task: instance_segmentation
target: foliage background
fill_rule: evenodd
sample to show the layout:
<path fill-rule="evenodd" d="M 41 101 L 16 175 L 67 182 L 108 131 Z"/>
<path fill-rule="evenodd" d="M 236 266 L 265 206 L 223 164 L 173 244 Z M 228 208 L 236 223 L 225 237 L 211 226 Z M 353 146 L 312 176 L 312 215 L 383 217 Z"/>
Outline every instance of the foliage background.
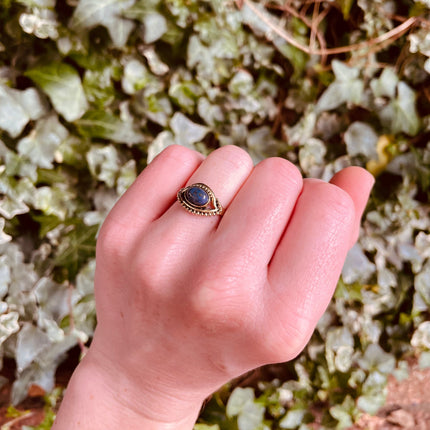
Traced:
<path fill-rule="evenodd" d="M 305 351 L 291 363 L 271 367 L 227 386 L 215 394 L 204 410 L 196 429 L 309 429 L 316 418 L 320 428 L 348 428 L 362 411 L 374 413 L 384 402 L 387 375 L 394 372 L 399 378 L 407 376 L 408 358 L 418 356 L 422 366 L 430 364 L 430 229 L 429 206 L 430 160 L 430 4 L 429 0 L 243 1 L 215 0 L 0 0 L 0 369 L 3 356 L 15 359 L 17 367 L 11 402 L 20 403 L 33 383 L 49 392 L 53 389 L 55 370 L 70 348 L 88 343 L 96 324 L 93 293 L 94 251 L 96 232 L 109 209 L 151 159 L 172 142 L 194 148 L 206 154 L 220 145 L 235 144 L 245 148 L 256 162 L 277 154 L 295 163 L 305 176 L 329 179 L 338 169 L 352 164 L 366 167 L 378 178 L 364 219 L 359 243 L 350 251 L 335 297 Z"/>

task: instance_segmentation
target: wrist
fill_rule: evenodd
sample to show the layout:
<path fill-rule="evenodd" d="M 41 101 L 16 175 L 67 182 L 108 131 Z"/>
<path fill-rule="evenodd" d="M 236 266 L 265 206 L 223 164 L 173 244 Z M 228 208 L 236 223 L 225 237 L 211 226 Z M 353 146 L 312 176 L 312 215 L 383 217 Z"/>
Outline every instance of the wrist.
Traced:
<path fill-rule="evenodd" d="M 74 373 L 67 388 L 63 401 L 54 424 L 53 430 L 72 430 L 76 429 L 85 430 L 105 430 L 121 428 L 144 428 L 150 430 L 191 430 L 196 422 L 203 400 L 187 399 L 186 393 L 182 393 L 183 396 L 165 395 L 161 389 L 158 393 L 153 385 L 146 386 L 138 381 L 130 381 L 129 376 L 108 368 L 105 363 L 90 349 Z"/>

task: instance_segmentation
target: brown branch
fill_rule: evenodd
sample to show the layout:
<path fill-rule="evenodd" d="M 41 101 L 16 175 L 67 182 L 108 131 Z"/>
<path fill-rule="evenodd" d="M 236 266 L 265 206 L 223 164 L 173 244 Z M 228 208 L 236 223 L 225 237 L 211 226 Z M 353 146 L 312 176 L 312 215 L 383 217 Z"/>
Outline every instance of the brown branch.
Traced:
<path fill-rule="evenodd" d="M 271 28 L 271 30 L 287 42 L 298 49 L 310 55 L 332 55 L 350 52 L 377 45 L 390 40 L 393 41 L 400 37 L 414 25 L 417 21 L 417 17 L 412 17 L 393 29 L 375 38 L 362 42 L 350 45 L 335 48 L 317 49 L 304 45 L 297 41 L 293 36 L 283 29 L 278 27 L 272 20 L 258 9 L 252 1 L 248 0 L 243 0 L 243 4 L 244 4 L 267 25 Z"/>
<path fill-rule="evenodd" d="M 28 418 L 29 418 L 35 414 L 35 412 L 33 411 L 26 411 L 21 415 L 7 422 L 1 426 L 0 430 L 10 430 L 14 425 L 19 423 L 19 422 Z"/>
<path fill-rule="evenodd" d="M 272 4 L 265 6 L 270 9 L 281 10 L 291 15 L 300 20 L 311 30 L 315 25 L 315 33 L 319 43 L 321 51 L 326 52 L 326 43 L 325 39 L 322 34 L 318 29 L 321 22 L 325 17 L 330 10 L 330 6 L 327 6 L 324 10 L 319 16 L 315 22 L 313 22 L 306 17 L 303 13 L 299 13 L 297 10 L 285 3 L 283 6 Z M 323 65 L 326 63 L 327 55 L 322 53 L 321 64 Z"/>

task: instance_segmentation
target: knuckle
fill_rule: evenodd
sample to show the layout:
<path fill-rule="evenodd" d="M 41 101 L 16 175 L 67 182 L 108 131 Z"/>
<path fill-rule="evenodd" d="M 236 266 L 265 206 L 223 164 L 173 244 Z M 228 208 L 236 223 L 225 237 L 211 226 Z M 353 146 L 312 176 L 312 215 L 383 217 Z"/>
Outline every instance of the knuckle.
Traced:
<path fill-rule="evenodd" d="M 233 293 L 220 282 L 206 282 L 200 286 L 198 290 L 191 298 L 191 305 L 193 313 L 207 331 L 214 332 L 221 332 L 227 330 L 239 330 L 246 326 L 248 311 L 245 311 L 247 306 L 246 302 L 243 296 L 236 293 Z"/>
<path fill-rule="evenodd" d="M 318 211 L 320 216 L 339 221 L 343 221 L 345 224 L 353 221 L 355 214 L 355 208 L 353 200 L 348 193 L 336 185 L 317 180 L 313 180 L 306 185 L 314 188 L 312 195 L 314 199 L 314 203 L 318 205 Z"/>
<path fill-rule="evenodd" d="M 190 158 L 194 158 L 196 156 L 202 156 L 198 152 L 186 147 L 176 144 L 172 144 L 174 145 L 170 145 L 159 155 L 164 158 L 170 158 L 180 162 L 187 162 Z"/>
<path fill-rule="evenodd" d="M 333 212 L 335 216 L 341 219 L 349 220 L 354 218 L 354 214 L 355 210 L 353 200 L 347 192 L 333 184 L 326 184 L 325 189 L 325 196 L 327 203 Z"/>
<path fill-rule="evenodd" d="M 286 321 L 278 321 L 278 324 L 272 325 L 273 329 L 266 333 L 263 339 L 263 343 L 267 361 L 274 362 L 282 362 L 291 360 L 297 356 L 305 347 L 309 339 L 310 334 L 314 330 L 309 321 L 302 317 L 299 316 L 294 319 L 294 324 L 287 324 Z"/>
<path fill-rule="evenodd" d="M 258 164 L 257 168 L 261 169 L 265 169 L 271 176 L 275 175 L 277 180 L 282 183 L 294 188 L 294 189 L 301 190 L 303 183 L 303 179 L 301 174 L 298 168 L 294 164 L 287 160 L 279 157 L 273 157 L 265 159 Z"/>
<path fill-rule="evenodd" d="M 128 243 L 127 236 L 123 230 L 124 230 L 119 224 L 113 223 L 108 217 L 105 221 L 99 231 L 96 246 L 96 254 L 98 258 L 102 258 L 104 260 L 111 261 L 122 260 L 126 254 L 128 249 Z"/>
<path fill-rule="evenodd" d="M 243 149 L 237 146 L 233 145 L 228 145 L 220 148 L 213 152 L 211 155 L 216 156 L 221 158 L 231 165 L 233 169 L 239 169 L 241 170 L 246 169 L 250 169 L 254 166 L 251 158 L 249 154 Z"/>

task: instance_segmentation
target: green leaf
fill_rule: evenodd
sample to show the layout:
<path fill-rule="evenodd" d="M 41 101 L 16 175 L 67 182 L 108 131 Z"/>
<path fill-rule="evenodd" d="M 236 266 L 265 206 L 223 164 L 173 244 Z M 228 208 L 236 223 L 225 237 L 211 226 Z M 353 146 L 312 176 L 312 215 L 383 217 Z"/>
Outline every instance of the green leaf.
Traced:
<path fill-rule="evenodd" d="M 1 245 L 8 242 L 13 238 L 4 232 L 5 223 L 5 219 L 1 217 L 0 218 L 0 245 Z M 1 282 L 0 284 L 0 292 L 1 290 Z M 0 296 L 1 298 L 1 293 Z"/>
<path fill-rule="evenodd" d="M 250 402 L 253 402 L 255 398 L 254 391 L 252 388 L 246 388 L 236 387 L 231 394 L 227 403 L 226 408 L 226 413 L 228 417 L 233 417 L 238 415 L 243 409 L 245 405 Z"/>
<path fill-rule="evenodd" d="M 344 138 L 347 148 L 348 154 L 351 156 L 362 154 L 368 159 L 377 159 L 378 157 L 377 150 L 378 136 L 371 126 L 364 122 L 356 121 L 350 125 L 345 133 Z"/>
<path fill-rule="evenodd" d="M 124 68 L 124 71 L 122 79 L 122 87 L 125 93 L 130 94 L 134 94 L 146 87 L 150 83 L 155 79 L 149 72 L 143 63 L 135 59 L 131 59 L 133 60 L 128 61 Z"/>
<path fill-rule="evenodd" d="M 383 350 L 379 344 L 370 344 L 366 349 L 364 356 L 358 359 L 358 364 L 359 362 L 361 368 L 371 371 L 377 371 L 382 374 L 387 374 L 392 373 L 395 367 L 395 358 L 391 354 L 387 353 Z"/>
<path fill-rule="evenodd" d="M 51 187 L 47 186 L 38 187 L 34 193 L 34 208 L 41 210 L 46 215 L 53 215 L 63 221 L 73 214 L 76 208 L 76 190 L 69 189 L 66 184 L 60 182 L 59 184 Z"/>
<path fill-rule="evenodd" d="M 220 430 L 220 428 L 218 424 L 211 425 L 205 424 L 195 424 L 193 430 Z"/>
<path fill-rule="evenodd" d="M 209 128 L 193 122 L 188 118 L 180 112 L 176 112 L 173 116 L 170 122 L 170 126 L 175 135 L 175 141 L 177 144 L 190 147 L 194 143 L 196 143 L 202 140 L 207 133 L 209 132 Z"/>
<path fill-rule="evenodd" d="M 420 122 L 416 107 L 416 96 L 415 91 L 404 82 L 399 82 L 397 86 L 397 97 L 393 100 L 384 108 L 379 113 L 381 120 L 389 129 L 391 133 L 395 134 L 401 132 L 414 136 L 417 134 L 420 128 Z"/>
<path fill-rule="evenodd" d="M 48 64 L 39 66 L 27 71 L 25 75 L 32 79 L 47 94 L 56 110 L 68 121 L 74 121 L 82 116 L 88 108 L 88 104 L 84 92 L 78 72 L 71 66 L 67 64 L 59 62 L 53 62 Z"/>
<path fill-rule="evenodd" d="M 265 410 L 265 406 L 261 404 L 254 402 L 247 402 L 243 407 L 237 419 L 238 429 L 241 430 L 258 430 L 263 423 L 263 421 Z"/>
<path fill-rule="evenodd" d="M 353 420 L 358 414 L 358 410 L 356 409 L 355 402 L 351 396 L 347 395 L 342 403 L 331 407 L 329 411 L 332 416 L 338 421 L 338 426 L 337 424 L 336 429 L 345 429 L 350 428 L 353 424 Z"/>
<path fill-rule="evenodd" d="M 136 126 L 132 123 L 123 121 L 118 117 L 111 114 L 105 111 L 90 111 L 80 119 L 75 122 L 81 135 L 86 137 L 97 138 L 101 138 L 120 143 L 135 144 L 143 142 L 144 138 Z"/>
<path fill-rule="evenodd" d="M 414 333 L 412 337 L 411 344 L 414 348 L 426 350 L 430 350 L 430 321 L 424 321 L 419 325 L 417 329 Z"/>
<path fill-rule="evenodd" d="M 303 418 L 305 417 L 306 411 L 305 409 L 291 409 L 293 410 L 289 410 L 279 423 L 280 428 L 289 429 L 294 429 L 298 427 L 302 424 Z"/>
<path fill-rule="evenodd" d="M 55 258 L 55 265 L 63 267 L 67 270 L 67 275 L 68 279 L 73 279 L 77 274 L 79 269 L 90 257 L 94 257 L 95 251 L 95 239 L 99 226 L 97 225 L 87 227 L 87 226 L 80 224 L 71 225 L 71 230 L 64 236 L 57 250 Z"/>
<path fill-rule="evenodd" d="M 106 183 L 108 187 L 112 188 L 115 184 L 119 169 L 120 169 L 118 152 L 113 145 L 109 145 L 105 146 L 93 146 L 87 154 L 87 160 L 91 174 L 97 179 Z"/>
<path fill-rule="evenodd" d="M 125 45 L 130 34 L 134 27 L 134 23 L 131 21 L 122 17 L 121 14 L 134 5 L 135 0 L 80 0 L 72 18 L 71 27 L 77 31 L 84 29 L 89 30 L 99 25 L 106 27 L 113 42 L 116 47 L 120 48 Z"/>
<path fill-rule="evenodd" d="M 0 315 L 0 345 L 10 336 L 14 333 L 18 332 L 20 330 L 20 326 L 18 322 L 19 316 L 18 312 L 13 311 L 8 313 Z"/>
<path fill-rule="evenodd" d="M 55 6 L 56 1 L 54 0 L 18 0 L 18 2 L 26 6 L 31 7 L 51 8 L 54 8 Z"/>
<path fill-rule="evenodd" d="M 46 105 L 40 96 L 40 95 L 33 87 L 23 91 L 10 88 L 0 83 L 0 128 L 8 132 L 12 137 L 16 137 L 22 132 L 24 128 L 30 120 L 36 120 L 45 114 L 47 110 Z"/>
<path fill-rule="evenodd" d="M 55 114 L 38 121 L 35 129 L 32 130 L 29 135 L 20 140 L 17 148 L 20 155 L 24 156 L 38 166 L 45 169 L 53 168 L 53 163 L 57 149 L 60 145 L 68 136 L 68 131 L 59 121 Z"/>
<path fill-rule="evenodd" d="M 144 39 L 145 43 L 149 44 L 154 42 L 162 37 L 166 33 L 167 29 L 167 22 L 165 17 L 161 14 L 157 12 L 150 12 L 144 16 L 143 20 L 144 28 Z"/>
<path fill-rule="evenodd" d="M 351 9 L 355 2 L 355 0 L 336 0 L 336 1 L 340 6 L 345 20 L 348 20 L 350 16 Z"/>
<path fill-rule="evenodd" d="M 370 86 L 372 90 L 375 97 L 385 97 L 394 98 L 395 96 L 397 86 L 399 79 L 394 69 L 389 67 L 384 69 L 379 78 L 371 80 Z"/>
<path fill-rule="evenodd" d="M 335 109 L 345 103 L 360 104 L 363 96 L 364 88 L 364 82 L 359 77 L 360 72 L 358 68 L 353 68 L 335 59 L 332 63 L 333 71 L 336 78 L 334 82 L 329 85 L 318 101 L 316 107 L 317 112 L 320 112 Z"/>
<path fill-rule="evenodd" d="M 41 330 L 37 327 L 27 322 L 20 331 L 17 337 L 16 356 L 17 370 L 21 372 L 38 356 L 40 352 L 49 347 L 50 343 L 48 336 Z"/>

